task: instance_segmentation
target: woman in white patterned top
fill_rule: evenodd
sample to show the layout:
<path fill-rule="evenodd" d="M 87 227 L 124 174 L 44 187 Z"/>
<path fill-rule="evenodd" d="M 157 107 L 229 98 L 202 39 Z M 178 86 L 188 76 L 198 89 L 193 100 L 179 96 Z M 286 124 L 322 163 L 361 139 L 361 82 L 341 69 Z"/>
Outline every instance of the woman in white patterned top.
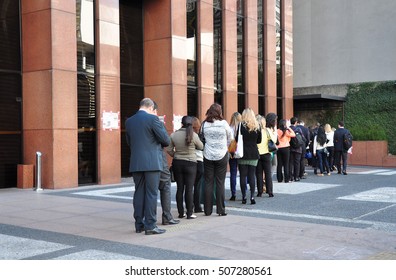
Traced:
<path fill-rule="evenodd" d="M 204 159 L 205 194 L 204 205 L 204 211 L 207 216 L 212 215 L 213 205 L 213 194 L 214 186 L 216 189 L 216 211 L 218 215 L 223 216 L 228 215 L 225 211 L 225 181 L 227 169 L 227 165 L 229 157 L 228 152 L 228 144 L 235 138 L 228 123 L 223 118 L 221 105 L 216 103 L 211 105 L 206 114 L 206 119 L 202 122 L 201 131 L 205 140 L 204 153 L 203 151 Z"/>

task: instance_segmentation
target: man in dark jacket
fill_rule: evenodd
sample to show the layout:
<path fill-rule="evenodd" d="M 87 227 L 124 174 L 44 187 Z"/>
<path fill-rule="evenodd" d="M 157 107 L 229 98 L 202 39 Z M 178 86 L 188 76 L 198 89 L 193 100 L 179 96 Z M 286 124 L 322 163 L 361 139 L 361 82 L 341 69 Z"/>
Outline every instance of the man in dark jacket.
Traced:
<path fill-rule="evenodd" d="M 166 152 L 164 150 L 163 155 L 163 169 L 161 172 L 159 188 L 160 194 L 160 198 L 162 209 L 162 224 L 165 225 L 172 225 L 177 224 L 181 221 L 173 218 L 173 216 L 171 212 L 171 175 L 169 169 Z"/>
<path fill-rule="evenodd" d="M 306 147 L 310 146 L 309 145 L 310 138 L 310 134 L 309 129 L 305 126 L 304 121 L 299 119 L 297 122 L 297 128 L 300 128 L 305 139 L 305 147 L 303 147 L 301 156 L 300 165 L 300 171 L 299 175 L 300 179 L 306 179 L 305 172 L 305 161 Z"/>
<path fill-rule="evenodd" d="M 162 210 L 162 225 L 172 225 L 177 224 L 181 221 L 173 218 L 171 211 L 171 174 L 169 168 L 167 157 L 167 154 L 165 150 L 163 150 L 163 168 L 160 175 L 159 192 L 160 190 L 160 198 Z M 153 114 L 158 115 L 158 104 L 154 101 L 154 107 Z"/>
<path fill-rule="evenodd" d="M 295 126 L 297 125 L 297 118 L 293 116 L 290 120 L 291 125 L 290 127 L 296 134 L 296 138 L 298 133 L 299 134 L 300 134 L 304 142 L 304 144 L 303 144 L 298 147 L 294 147 L 290 146 L 290 158 L 289 163 L 290 169 L 289 170 L 290 177 L 290 181 L 300 181 L 300 169 L 301 159 L 303 148 L 305 151 L 305 147 L 304 145 L 306 141 L 302 131 L 299 127 Z"/>
<path fill-rule="evenodd" d="M 160 174 L 163 168 L 163 147 L 170 145 L 170 139 L 164 125 L 154 113 L 154 102 L 149 98 L 144 98 L 140 103 L 140 110 L 126 121 L 126 140 L 130 148 L 130 165 L 129 170 L 132 174 L 135 185 L 133 201 L 135 224 L 135 228 L 137 233 L 145 231 L 145 235 L 160 234 L 166 231 L 156 226 L 157 218 L 157 201 L 158 189 L 160 181 Z"/>
<path fill-rule="evenodd" d="M 335 163 L 338 170 L 338 174 L 342 174 L 347 175 L 347 170 L 348 151 L 344 146 L 344 135 L 350 131 L 344 128 L 344 123 L 343 121 L 339 121 L 338 126 L 334 133 L 334 143 L 335 159 Z M 341 157 L 342 159 L 342 170 L 341 167 Z"/>

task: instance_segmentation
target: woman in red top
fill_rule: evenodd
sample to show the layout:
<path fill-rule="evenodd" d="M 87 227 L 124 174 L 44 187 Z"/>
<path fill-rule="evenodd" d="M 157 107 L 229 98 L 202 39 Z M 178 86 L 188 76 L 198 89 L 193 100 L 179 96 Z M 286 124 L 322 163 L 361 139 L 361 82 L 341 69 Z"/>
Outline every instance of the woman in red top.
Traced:
<path fill-rule="evenodd" d="M 287 127 L 286 120 L 283 119 L 279 121 L 279 126 L 277 131 L 279 144 L 277 145 L 278 149 L 277 154 L 277 178 L 278 182 L 282 182 L 284 177 L 284 183 L 288 183 L 290 178 L 289 169 L 290 147 L 290 142 L 289 144 L 291 138 L 296 136 L 293 130 Z M 284 173 L 282 175 L 282 168 Z"/>

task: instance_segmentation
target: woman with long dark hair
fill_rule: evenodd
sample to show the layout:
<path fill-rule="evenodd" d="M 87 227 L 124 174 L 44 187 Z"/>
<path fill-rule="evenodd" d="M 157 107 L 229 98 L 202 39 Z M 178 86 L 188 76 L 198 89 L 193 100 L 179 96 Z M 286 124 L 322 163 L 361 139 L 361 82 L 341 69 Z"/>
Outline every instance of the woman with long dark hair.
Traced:
<path fill-rule="evenodd" d="M 193 215 L 193 190 L 197 169 L 197 162 L 196 149 L 201 150 L 203 149 L 203 144 L 199 138 L 198 134 L 193 131 L 192 122 L 192 117 L 188 116 L 184 116 L 182 119 L 182 127 L 170 135 L 171 142 L 167 149 L 168 154 L 173 157 L 172 166 L 177 187 L 176 198 L 178 212 L 180 218 L 187 216 L 187 219 L 194 219 L 198 216 Z M 186 213 L 186 216 L 184 212 L 183 196 L 185 197 Z"/>
<path fill-rule="evenodd" d="M 318 129 L 317 134 L 314 139 L 313 153 L 315 157 L 317 154 L 319 168 L 321 173 L 316 175 L 320 176 L 324 176 L 324 167 L 326 168 L 327 174 L 327 175 L 331 175 L 329 165 L 327 159 L 327 154 L 328 152 L 326 148 L 327 140 L 326 134 L 324 129 L 321 125 Z"/>

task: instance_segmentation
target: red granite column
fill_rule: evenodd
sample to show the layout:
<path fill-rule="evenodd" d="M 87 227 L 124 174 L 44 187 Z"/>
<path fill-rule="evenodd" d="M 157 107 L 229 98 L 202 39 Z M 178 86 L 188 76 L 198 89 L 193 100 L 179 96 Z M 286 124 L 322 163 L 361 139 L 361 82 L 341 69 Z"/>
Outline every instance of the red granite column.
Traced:
<path fill-rule="evenodd" d="M 22 23 L 23 80 L 23 163 L 28 164 L 35 164 L 36 151 L 40 151 L 42 155 L 42 187 L 54 189 L 78 186 L 77 115 L 76 34 L 76 6 L 75 1 L 41 1 L 21 0 Z"/>
<path fill-rule="evenodd" d="M 224 99 L 224 106 L 223 110 L 224 118 L 228 121 L 230 120 L 232 115 L 238 109 L 237 96 L 237 32 L 236 28 L 237 24 L 236 13 L 236 9 L 237 9 L 235 0 L 223 0 L 223 69 Z"/>
<path fill-rule="evenodd" d="M 199 108 L 198 113 L 201 120 L 205 118 L 206 111 L 214 101 L 214 60 L 213 51 L 214 53 L 213 44 L 213 0 L 203 0 L 198 2 L 198 33 L 199 31 L 198 41 L 198 90 Z"/>
<path fill-rule="evenodd" d="M 182 6 L 179 1 L 163 0 L 159 1 L 147 0 L 144 3 L 144 82 L 145 88 L 144 92 L 145 96 L 154 99 L 158 104 L 161 114 L 166 114 L 166 125 L 168 132 L 173 131 L 173 114 L 179 115 L 183 115 L 187 114 L 187 79 L 186 44 L 186 6 L 184 1 Z"/>
<path fill-rule="evenodd" d="M 284 112 L 284 117 L 287 119 L 291 118 L 294 114 L 293 109 L 293 44 L 292 21 L 292 0 L 283 0 L 283 4 L 281 6 L 281 11 L 282 27 L 283 31 L 281 32 L 282 40 L 281 50 L 282 52 L 282 91 L 284 103 L 283 102 Z"/>
<path fill-rule="evenodd" d="M 246 91 L 246 106 L 252 109 L 257 115 L 258 111 L 258 42 L 257 35 L 258 37 L 257 10 L 257 0 L 245 0 L 245 22 L 246 24 L 244 32 L 245 34 L 245 45 L 246 49 L 245 56 L 245 65 L 246 73 L 245 77 Z"/>
<path fill-rule="evenodd" d="M 120 182 L 121 176 L 121 149 L 120 128 L 115 126 L 109 127 L 103 124 L 109 116 L 120 117 L 120 57 L 119 4 L 119 0 L 96 0 L 96 69 L 97 123 L 97 136 L 98 150 L 97 165 L 98 183 L 103 184 L 116 183 Z"/>

